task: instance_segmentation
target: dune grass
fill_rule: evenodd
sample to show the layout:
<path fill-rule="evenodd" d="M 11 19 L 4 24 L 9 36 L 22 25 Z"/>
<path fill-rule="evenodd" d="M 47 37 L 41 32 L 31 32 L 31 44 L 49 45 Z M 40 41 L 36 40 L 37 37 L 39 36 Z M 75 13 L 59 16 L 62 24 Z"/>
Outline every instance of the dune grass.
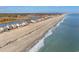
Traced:
<path fill-rule="evenodd" d="M 0 24 L 2 24 L 10 22 L 16 21 L 16 19 L 2 19 L 4 20 L 0 20 Z"/>

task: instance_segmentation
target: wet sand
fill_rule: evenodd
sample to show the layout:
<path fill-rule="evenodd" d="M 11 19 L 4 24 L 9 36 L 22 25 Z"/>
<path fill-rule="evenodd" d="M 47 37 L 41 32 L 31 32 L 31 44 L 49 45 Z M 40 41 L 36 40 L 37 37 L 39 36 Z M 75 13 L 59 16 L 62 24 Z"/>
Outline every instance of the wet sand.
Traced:
<path fill-rule="evenodd" d="M 35 23 L 32 23 L 28 25 L 27 26 L 12 30 L 8 32 L 3 32 L 5 33 L 0 34 L 0 51 L 3 52 L 16 52 L 23 51 L 27 51 L 41 39 L 48 30 L 58 22 L 65 16 L 63 15 L 59 15 L 61 16 L 55 16 L 51 18 L 50 19 Z"/>

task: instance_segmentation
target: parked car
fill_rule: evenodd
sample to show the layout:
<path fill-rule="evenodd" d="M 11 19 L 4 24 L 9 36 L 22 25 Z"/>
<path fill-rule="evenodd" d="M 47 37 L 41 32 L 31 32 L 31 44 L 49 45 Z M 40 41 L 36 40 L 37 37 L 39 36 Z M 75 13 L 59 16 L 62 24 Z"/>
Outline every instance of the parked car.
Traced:
<path fill-rule="evenodd" d="M 10 25 L 7 25 L 5 30 L 10 30 L 14 28 Z"/>
<path fill-rule="evenodd" d="M 20 24 L 17 23 L 16 26 L 19 27 L 20 27 Z"/>
<path fill-rule="evenodd" d="M 13 29 L 17 28 L 16 24 L 13 24 L 11 25 Z"/>
<path fill-rule="evenodd" d="M 31 20 L 31 23 L 35 23 L 36 21 L 35 20 Z"/>
<path fill-rule="evenodd" d="M 28 22 L 24 22 L 20 25 L 24 26 L 28 25 Z"/>
<path fill-rule="evenodd" d="M 0 27 L 0 33 L 4 32 L 4 27 Z"/>

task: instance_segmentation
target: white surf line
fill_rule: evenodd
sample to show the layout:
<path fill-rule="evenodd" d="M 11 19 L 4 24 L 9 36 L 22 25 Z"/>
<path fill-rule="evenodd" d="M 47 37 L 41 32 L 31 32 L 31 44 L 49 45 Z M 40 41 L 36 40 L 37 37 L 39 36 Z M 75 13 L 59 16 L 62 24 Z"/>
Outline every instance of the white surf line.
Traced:
<path fill-rule="evenodd" d="M 38 50 L 44 46 L 44 42 L 45 38 L 46 38 L 52 34 L 53 34 L 53 32 L 62 22 L 63 24 L 63 22 L 65 18 L 65 15 L 64 18 L 59 22 L 58 23 L 55 27 L 53 27 L 49 30 L 48 31 L 42 39 L 29 50 L 29 52 L 35 52 L 40 51 Z"/>
<path fill-rule="evenodd" d="M 52 31 L 52 29 L 48 31 L 42 39 L 35 45 L 28 51 L 31 52 L 37 52 L 40 48 L 44 46 L 44 39 L 52 34 L 51 30 Z"/>

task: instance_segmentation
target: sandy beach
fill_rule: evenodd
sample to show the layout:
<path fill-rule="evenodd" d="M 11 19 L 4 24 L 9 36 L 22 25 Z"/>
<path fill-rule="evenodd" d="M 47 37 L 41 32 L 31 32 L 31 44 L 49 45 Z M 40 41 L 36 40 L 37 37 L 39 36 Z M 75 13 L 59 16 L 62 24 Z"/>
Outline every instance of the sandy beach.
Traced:
<path fill-rule="evenodd" d="M 58 23 L 56 22 L 58 22 L 65 16 L 63 15 L 58 15 L 60 16 L 55 16 L 46 20 L 40 22 L 34 23 L 32 23 L 24 27 L 22 27 L 9 31 L 10 32 L 5 32 L 0 34 L 0 52 L 18 52 L 27 51 L 37 43 L 44 35 L 48 30 L 56 24 Z"/>

